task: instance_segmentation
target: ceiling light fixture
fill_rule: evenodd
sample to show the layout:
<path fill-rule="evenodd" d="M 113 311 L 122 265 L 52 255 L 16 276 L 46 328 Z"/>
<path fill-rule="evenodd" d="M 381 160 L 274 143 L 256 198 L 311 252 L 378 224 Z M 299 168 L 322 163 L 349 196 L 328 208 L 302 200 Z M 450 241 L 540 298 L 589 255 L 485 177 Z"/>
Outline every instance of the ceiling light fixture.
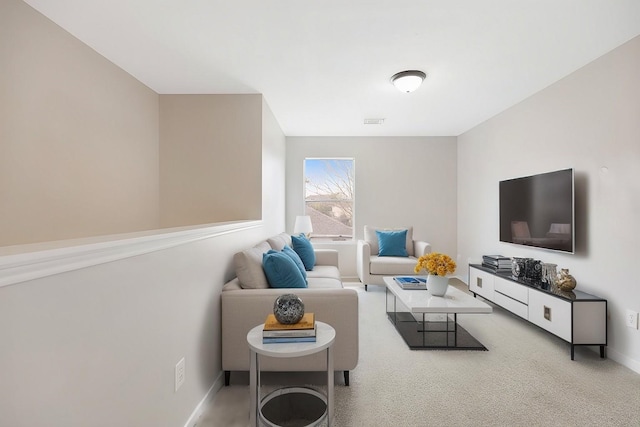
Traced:
<path fill-rule="evenodd" d="M 396 88 L 401 91 L 409 93 L 414 91 L 419 88 L 422 83 L 426 77 L 426 75 L 424 72 L 417 70 L 406 70 L 408 71 L 403 71 L 396 74 L 391 77 L 391 81 Z"/>

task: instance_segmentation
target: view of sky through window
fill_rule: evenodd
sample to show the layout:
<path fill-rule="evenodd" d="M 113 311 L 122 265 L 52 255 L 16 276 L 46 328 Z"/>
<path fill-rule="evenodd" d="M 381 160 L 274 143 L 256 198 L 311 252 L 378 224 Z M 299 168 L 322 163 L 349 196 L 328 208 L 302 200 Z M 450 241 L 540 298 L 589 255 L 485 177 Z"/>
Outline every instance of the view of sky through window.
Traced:
<path fill-rule="evenodd" d="M 305 159 L 305 211 L 311 218 L 313 228 L 312 239 L 344 240 L 353 238 L 354 175 L 354 159 L 322 158 L 315 159 Z"/>

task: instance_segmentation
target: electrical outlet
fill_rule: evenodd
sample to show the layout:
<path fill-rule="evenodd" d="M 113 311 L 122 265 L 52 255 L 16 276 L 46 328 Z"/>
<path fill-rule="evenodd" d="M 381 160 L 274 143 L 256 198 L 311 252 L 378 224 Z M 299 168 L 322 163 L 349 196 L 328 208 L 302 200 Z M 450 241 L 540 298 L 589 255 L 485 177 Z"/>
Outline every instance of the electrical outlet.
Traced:
<path fill-rule="evenodd" d="M 176 364 L 175 369 L 175 392 L 177 392 L 180 387 L 181 387 L 185 380 L 186 374 L 185 358 L 184 357 Z"/>
<path fill-rule="evenodd" d="M 631 310 L 627 310 L 626 313 L 626 325 L 631 328 L 636 329 L 638 329 L 638 312 L 636 312 Z"/>

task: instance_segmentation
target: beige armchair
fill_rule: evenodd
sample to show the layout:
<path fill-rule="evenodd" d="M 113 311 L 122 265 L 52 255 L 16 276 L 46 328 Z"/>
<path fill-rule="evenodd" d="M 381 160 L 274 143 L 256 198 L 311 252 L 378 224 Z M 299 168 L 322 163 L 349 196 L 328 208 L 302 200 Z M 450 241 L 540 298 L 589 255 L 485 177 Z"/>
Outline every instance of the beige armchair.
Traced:
<path fill-rule="evenodd" d="M 427 253 L 431 252 L 431 245 L 426 242 L 413 240 L 413 227 L 405 227 L 387 228 L 364 226 L 364 240 L 358 240 L 357 247 L 357 273 L 360 280 L 365 286 L 366 291 L 369 285 L 384 285 L 383 277 L 387 276 L 406 275 L 414 275 L 414 269 L 417 262 L 417 258 Z M 397 230 L 403 230 L 407 229 L 406 242 L 406 251 L 409 256 L 379 256 L 379 248 L 376 230 L 384 231 Z"/>

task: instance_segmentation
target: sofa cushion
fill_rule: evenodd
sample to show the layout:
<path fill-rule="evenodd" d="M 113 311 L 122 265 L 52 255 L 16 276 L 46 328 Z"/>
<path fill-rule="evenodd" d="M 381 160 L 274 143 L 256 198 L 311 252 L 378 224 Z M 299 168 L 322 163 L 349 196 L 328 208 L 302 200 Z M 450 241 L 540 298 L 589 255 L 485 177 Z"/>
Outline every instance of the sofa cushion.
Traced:
<path fill-rule="evenodd" d="M 285 233 L 281 233 L 277 235 L 269 238 L 268 237 L 267 241 L 271 247 L 271 248 L 275 250 L 280 251 L 286 246 L 292 247 L 291 236 Z"/>
<path fill-rule="evenodd" d="M 282 252 L 273 250 L 269 250 L 267 253 L 263 254 L 263 268 L 269 284 L 273 288 L 306 288 L 307 284 L 306 280 L 293 260 L 286 254 Z"/>
<path fill-rule="evenodd" d="M 376 230 L 376 234 L 378 239 L 379 249 L 379 256 L 392 256 L 405 257 L 409 255 L 406 249 L 406 238 L 407 230 L 384 231 Z"/>
<path fill-rule="evenodd" d="M 263 269 L 262 258 L 263 254 L 272 248 L 267 242 L 262 242 L 252 248 L 246 250 L 235 254 L 234 259 L 235 272 L 243 289 L 265 289 L 269 288 L 269 284 Z"/>
<path fill-rule="evenodd" d="M 398 227 L 390 228 L 376 227 L 364 225 L 364 240 L 370 245 L 371 255 L 379 255 L 379 247 L 377 235 L 375 230 L 384 231 L 388 231 L 407 230 L 406 241 L 406 251 L 409 256 L 414 256 L 413 237 L 413 227 Z"/>
<path fill-rule="evenodd" d="M 341 280 L 340 272 L 339 272 L 338 268 L 332 265 L 316 265 L 312 270 L 307 272 L 308 279 L 315 278 L 329 278 L 334 279 Z"/>
<path fill-rule="evenodd" d="M 303 263 L 299 256 L 290 246 L 286 245 L 282 248 L 282 252 L 291 258 L 294 262 L 300 271 L 305 279 L 306 281 L 307 275 L 307 274 Z"/>
<path fill-rule="evenodd" d="M 370 259 L 370 273 L 377 275 L 415 275 L 414 269 L 418 260 L 414 257 L 386 257 L 372 256 Z"/>
<path fill-rule="evenodd" d="M 338 289 L 343 288 L 342 282 L 338 279 L 331 278 L 325 277 L 320 277 L 316 278 L 309 278 L 308 288 L 313 289 Z"/>
<path fill-rule="evenodd" d="M 313 247 L 308 239 L 302 233 L 298 236 L 291 236 L 292 240 L 293 248 L 300 257 L 307 271 L 311 271 L 315 264 L 315 253 Z"/>

